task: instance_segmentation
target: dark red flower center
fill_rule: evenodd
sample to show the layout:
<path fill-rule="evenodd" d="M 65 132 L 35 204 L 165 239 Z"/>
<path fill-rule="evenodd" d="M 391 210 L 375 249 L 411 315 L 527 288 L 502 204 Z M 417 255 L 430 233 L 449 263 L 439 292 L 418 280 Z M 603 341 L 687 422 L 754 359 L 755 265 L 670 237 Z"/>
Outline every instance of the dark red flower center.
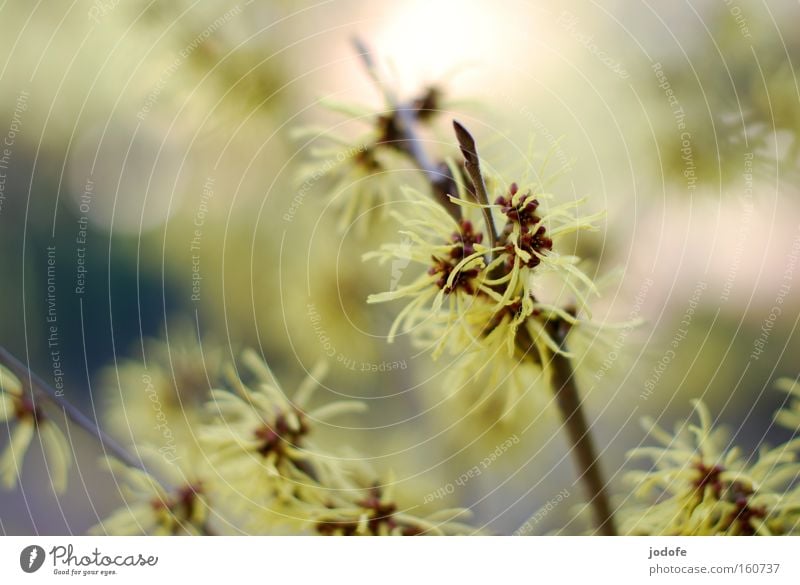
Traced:
<path fill-rule="evenodd" d="M 299 421 L 299 425 L 296 429 L 291 427 L 285 415 L 281 414 L 277 416 L 274 424 L 270 425 L 266 424 L 255 431 L 255 436 L 261 443 L 258 448 L 258 452 L 265 457 L 271 453 L 277 453 L 278 457 L 284 456 L 287 448 L 299 446 L 303 437 L 308 434 L 309 430 L 305 422 L 305 419 L 301 412 L 296 412 Z"/>
<path fill-rule="evenodd" d="M 508 218 L 500 239 L 505 244 L 508 255 L 507 270 L 513 266 L 515 252 L 514 243 L 508 242 L 508 238 L 514 230 L 514 226 L 519 226 L 518 248 L 528 253 L 531 257 L 524 264 L 532 269 L 541 263 L 540 256 L 552 250 L 553 244 L 552 239 L 548 237 L 545 226 L 541 224 L 541 217 L 536 213 L 540 204 L 537 199 L 529 199 L 526 195 L 514 203 L 514 198 L 519 189 L 516 183 L 512 183 L 506 196 L 501 196 L 496 199 L 495 203 L 500 206 L 502 213 Z"/>
<path fill-rule="evenodd" d="M 765 506 L 751 506 L 750 498 L 755 493 L 752 489 L 737 481 L 730 482 L 722 479 L 721 475 L 725 469 L 718 465 L 708 466 L 699 461 L 695 466 L 699 474 L 699 478 L 695 480 L 694 484 L 702 498 L 705 493 L 706 488 L 710 488 L 713 496 L 716 500 L 728 502 L 735 505 L 735 509 L 726 520 L 726 526 L 729 528 L 736 525 L 739 534 L 751 536 L 756 533 L 752 522 L 757 519 L 764 519 L 767 513 Z"/>
<path fill-rule="evenodd" d="M 459 224 L 459 229 L 451 235 L 452 246 L 447 258 L 432 257 L 433 266 L 427 272 L 431 275 L 439 275 L 436 285 L 448 294 L 458 288 L 471 295 L 476 292 L 472 284 L 473 279 L 477 277 L 480 271 L 476 268 L 460 271 L 453 279 L 452 283 L 448 286 L 448 281 L 459 262 L 475 253 L 475 245 L 483 242 L 483 233 L 475 231 L 473 224 L 468 220 L 460 219 Z"/>

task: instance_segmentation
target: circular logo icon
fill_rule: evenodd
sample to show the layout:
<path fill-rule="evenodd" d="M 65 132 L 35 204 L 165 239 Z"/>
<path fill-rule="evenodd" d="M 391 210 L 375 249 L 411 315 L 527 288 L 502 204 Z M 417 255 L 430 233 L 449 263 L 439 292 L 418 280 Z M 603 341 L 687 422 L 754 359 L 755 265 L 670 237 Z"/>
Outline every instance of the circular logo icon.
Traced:
<path fill-rule="evenodd" d="M 45 560 L 45 552 L 43 548 L 37 545 L 30 545 L 23 549 L 20 555 L 20 565 L 22 570 L 27 573 L 32 573 L 41 568 Z"/>

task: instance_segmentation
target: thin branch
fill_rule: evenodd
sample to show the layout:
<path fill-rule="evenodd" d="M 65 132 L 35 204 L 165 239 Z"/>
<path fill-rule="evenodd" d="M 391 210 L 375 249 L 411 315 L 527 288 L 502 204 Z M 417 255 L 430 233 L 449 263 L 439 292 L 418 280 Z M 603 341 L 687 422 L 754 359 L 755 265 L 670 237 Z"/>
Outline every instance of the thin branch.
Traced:
<path fill-rule="evenodd" d="M 363 40 L 357 36 L 353 36 L 352 40 L 356 53 L 361 57 L 362 63 L 368 75 L 383 94 L 386 99 L 392 106 L 396 105 L 396 98 L 387 85 L 383 83 L 378 72 L 376 64 L 369 48 Z"/>
<path fill-rule="evenodd" d="M 120 444 L 101 429 L 95 421 L 91 419 L 76 407 L 61 396 L 58 392 L 45 382 L 28 367 L 21 362 L 5 348 L 0 346 L 0 362 L 9 369 L 22 381 L 26 380 L 33 394 L 41 396 L 62 410 L 66 417 L 98 440 L 106 453 L 111 454 L 122 462 L 131 467 L 137 468 L 149 474 L 150 472 Z"/>
<path fill-rule="evenodd" d="M 552 385 L 563 422 L 572 445 L 572 452 L 578 467 L 581 479 L 586 486 L 599 532 L 604 535 L 612 536 L 617 535 L 613 514 L 606 491 L 606 484 L 601 471 L 592 436 L 584 414 L 580 395 L 576 382 L 572 365 L 569 358 L 559 353 L 552 355 Z M 555 341 L 566 351 L 566 335 L 568 331 L 568 324 L 561 322 L 552 328 Z"/>
<path fill-rule="evenodd" d="M 356 36 L 352 40 L 355 50 L 360 57 L 367 73 L 383 95 L 394 116 L 394 129 L 397 135 L 396 144 L 401 149 L 413 160 L 415 165 L 420 169 L 431 186 L 434 196 L 457 222 L 461 217 L 461 208 L 451 202 L 447 195 L 458 196 L 457 186 L 455 181 L 446 165 L 434 163 L 423 148 L 422 141 L 416 131 L 414 109 L 413 105 L 402 105 L 387 84 L 383 82 L 379 74 L 370 49 L 362 39 Z"/>
<path fill-rule="evenodd" d="M 496 248 L 497 234 L 489 205 L 488 193 L 480 167 L 480 161 L 474 139 L 468 130 L 458 121 L 453 120 L 453 126 L 464 160 L 464 165 L 474 188 L 473 198 L 480 204 L 487 230 L 489 234 L 491 248 Z"/>

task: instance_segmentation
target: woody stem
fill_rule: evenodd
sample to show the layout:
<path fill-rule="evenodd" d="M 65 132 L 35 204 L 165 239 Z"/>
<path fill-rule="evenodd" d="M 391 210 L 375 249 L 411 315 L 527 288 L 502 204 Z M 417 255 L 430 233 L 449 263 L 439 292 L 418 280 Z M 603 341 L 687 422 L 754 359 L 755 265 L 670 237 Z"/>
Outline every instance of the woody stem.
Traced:
<path fill-rule="evenodd" d="M 552 370 L 552 385 L 565 429 L 572 445 L 571 452 L 582 480 L 588 493 L 596 524 L 600 533 L 609 536 L 617 535 L 613 514 L 607 495 L 606 484 L 601 471 L 592 436 L 582 407 L 582 403 L 570 359 L 561 353 L 552 354 L 551 364 Z M 566 336 L 568 329 L 565 323 L 560 323 L 554 328 L 553 337 L 563 351 L 566 351 Z"/>
<path fill-rule="evenodd" d="M 45 382 L 28 367 L 21 362 L 5 348 L 0 346 L 0 362 L 17 376 L 22 381 L 27 381 L 29 387 L 32 391 L 32 396 L 44 398 L 63 411 L 64 415 L 99 441 L 105 453 L 113 456 L 129 466 L 146 471 L 141 462 L 135 458 L 120 444 L 101 429 L 97 423 L 64 398 L 61 394 Z"/>
<path fill-rule="evenodd" d="M 424 175 L 431 187 L 434 196 L 448 213 L 457 221 L 461 219 L 461 211 L 459 206 L 453 204 L 449 199 L 448 195 L 457 196 L 459 190 L 446 164 L 435 164 L 425 150 L 416 129 L 416 122 L 413 109 L 400 103 L 387 84 L 382 82 L 378 73 L 376 64 L 368 47 L 360 37 L 354 37 L 353 42 L 356 51 L 360 56 L 365 69 L 375 84 L 384 95 L 386 101 L 395 117 L 395 125 L 396 139 L 392 142 L 409 156 L 416 166 Z"/>

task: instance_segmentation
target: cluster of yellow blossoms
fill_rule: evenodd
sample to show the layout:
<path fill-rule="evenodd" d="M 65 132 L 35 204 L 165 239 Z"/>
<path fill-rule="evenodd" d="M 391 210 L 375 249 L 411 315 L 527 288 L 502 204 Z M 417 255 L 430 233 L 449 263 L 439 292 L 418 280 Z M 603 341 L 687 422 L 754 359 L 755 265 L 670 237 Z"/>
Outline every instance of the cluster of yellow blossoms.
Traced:
<path fill-rule="evenodd" d="M 110 461 L 108 466 L 123 485 L 124 506 L 92 529 L 92 533 L 129 534 L 308 534 L 383 535 L 468 534 L 476 530 L 460 522 L 466 510 L 446 510 L 427 515 L 418 512 L 414 505 L 404 508 L 392 497 L 393 481 L 384 482 L 356 455 L 327 452 L 313 442 L 314 425 L 344 414 L 364 411 L 363 402 L 342 400 L 311 409 L 309 404 L 324 372 L 323 365 L 314 369 L 290 399 L 281 389 L 267 365 L 250 350 L 241 357 L 242 372 L 227 367 L 228 389 L 213 389 L 205 402 L 195 442 L 183 440 L 178 447 L 177 455 L 167 458 L 153 449 L 138 450 L 144 464 L 141 470 Z M 247 385 L 242 379 L 253 378 Z"/>
<path fill-rule="evenodd" d="M 565 323 L 572 327 L 594 327 L 591 321 L 579 315 L 589 316 L 587 296 L 597 291 L 591 280 L 579 267 L 580 260 L 577 256 L 560 254 L 556 249 L 559 240 L 575 232 L 597 230 L 596 222 L 603 214 L 580 217 L 573 212 L 584 201 L 578 200 L 552 206 L 550 194 L 521 189 L 515 182 L 498 190 L 495 201 L 487 206 L 471 203 L 463 180 L 457 180 L 459 194 L 449 199 L 459 211 L 455 216 L 436 202 L 415 190 L 404 189 L 405 203 L 393 215 L 401 227 L 401 242 L 382 245 L 380 250 L 366 254 L 365 259 L 377 258 L 381 262 L 404 266 L 414 263 L 426 268 L 409 283 L 368 298 L 370 304 L 405 298 L 407 303 L 397 316 L 388 334 L 390 343 L 400 334 L 409 333 L 415 343 L 431 349 L 434 359 L 445 351 L 458 359 L 458 366 L 452 368 L 453 376 L 460 377 L 448 386 L 460 387 L 468 378 L 488 377 L 482 385 L 489 390 L 503 383 L 507 388 L 506 401 L 509 406 L 530 386 L 530 374 L 520 366 L 532 361 L 546 368 L 551 353 L 571 354 L 553 335 L 553 323 Z M 494 243 L 482 227 L 485 209 L 492 215 L 494 224 L 503 226 Z M 552 286 L 541 288 L 541 282 L 547 282 Z M 490 372 L 484 372 L 488 364 L 493 365 Z"/>
<path fill-rule="evenodd" d="M 294 133 L 295 138 L 310 143 L 311 162 L 302 165 L 299 174 L 301 187 L 304 191 L 323 178 L 330 202 L 339 218 L 338 228 L 343 231 L 358 219 L 381 218 L 388 204 L 396 200 L 399 189 L 410 181 L 417 171 L 410 162 L 408 152 L 409 142 L 400 130 L 403 123 L 398 106 L 389 102 L 388 98 L 383 110 L 377 112 L 371 108 L 327 99 L 320 100 L 320 105 L 333 112 L 345 115 L 348 122 L 352 121 L 359 126 L 366 125 L 366 130 L 356 131 L 354 136 L 348 136 L 348 123 L 340 123 L 333 129 L 314 126 L 299 128 Z M 435 120 L 442 104 L 441 90 L 432 85 L 402 107 L 402 112 L 415 123 L 429 127 Z M 363 221 L 360 225 L 362 230 L 368 223 Z"/>
<path fill-rule="evenodd" d="M 644 447 L 631 450 L 630 457 L 652 460 L 652 470 L 628 472 L 627 478 L 635 487 L 635 503 L 625 503 L 620 511 L 623 534 L 655 535 L 777 535 L 800 534 L 800 486 L 795 485 L 800 473 L 798 458 L 800 439 L 796 438 L 772 448 L 762 447 L 756 454 L 747 455 L 729 441 L 728 433 L 722 428 L 715 428 L 709 411 L 701 401 L 695 401 L 694 405 L 700 424 L 680 423 L 672 436 L 647 419 L 644 424 L 660 447 Z M 795 401 L 792 409 L 778 412 L 777 421 L 787 424 L 795 434 L 800 430 L 797 424 L 800 401 Z"/>

